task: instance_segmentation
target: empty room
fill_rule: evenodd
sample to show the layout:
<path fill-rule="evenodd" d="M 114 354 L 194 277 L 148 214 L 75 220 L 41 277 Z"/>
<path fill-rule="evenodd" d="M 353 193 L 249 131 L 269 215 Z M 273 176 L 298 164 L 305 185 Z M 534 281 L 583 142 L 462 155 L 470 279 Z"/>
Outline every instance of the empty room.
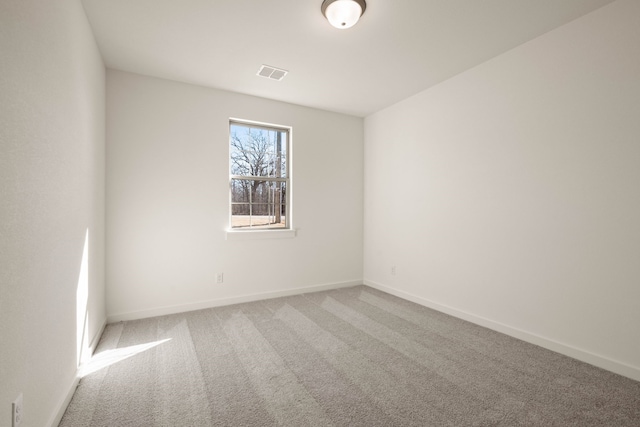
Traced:
<path fill-rule="evenodd" d="M 0 427 L 161 426 L 640 426 L 640 2 L 636 0 L 55 0 L 0 0 Z"/>

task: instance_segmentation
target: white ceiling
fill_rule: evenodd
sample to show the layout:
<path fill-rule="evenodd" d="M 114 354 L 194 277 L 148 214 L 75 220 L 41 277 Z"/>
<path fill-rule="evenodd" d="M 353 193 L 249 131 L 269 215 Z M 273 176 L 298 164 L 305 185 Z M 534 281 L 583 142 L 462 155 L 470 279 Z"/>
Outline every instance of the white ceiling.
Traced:
<path fill-rule="evenodd" d="M 82 0 L 107 67 L 152 76 L 216 88 L 359 116 L 365 116 L 421 91 L 604 5 L 614 0 L 367 0 L 367 9 L 359 23 L 351 29 L 339 30 L 331 27 L 320 12 L 321 0 Z M 262 63 L 284 69 L 290 72 L 281 82 L 255 76 Z"/>

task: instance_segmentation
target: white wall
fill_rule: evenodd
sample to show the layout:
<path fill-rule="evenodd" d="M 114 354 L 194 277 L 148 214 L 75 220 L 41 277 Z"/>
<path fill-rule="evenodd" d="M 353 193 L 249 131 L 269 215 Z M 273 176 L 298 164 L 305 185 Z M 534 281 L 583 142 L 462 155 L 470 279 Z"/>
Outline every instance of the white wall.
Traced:
<path fill-rule="evenodd" d="M 23 426 L 45 426 L 53 423 L 73 388 L 78 360 L 77 347 L 77 308 L 88 311 L 85 343 L 99 333 L 106 318 L 104 300 L 104 159 L 105 70 L 80 2 L 75 0 L 5 0 L 0 3 L 0 182 L 0 426 L 11 425 L 11 403 L 22 391 L 24 407 Z M 87 229 L 89 233 L 88 268 L 82 271 L 81 266 Z M 84 313 L 80 313 L 80 333 L 85 323 Z"/>
<path fill-rule="evenodd" d="M 120 320 L 186 310 L 264 296 L 271 296 L 315 286 L 362 283 L 363 119 L 242 95 L 116 71 L 107 70 L 107 243 L 106 250 L 107 312 L 110 320 Z M 297 237 L 290 239 L 237 241 L 225 240 L 228 221 L 228 122 L 230 117 L 293 126 L 293 214 Z M 224 272 L 224 284 L 214 284 L 217 272 Z"/>
<path fill-rule="evenodd" d="M 640 380 L 640 190 L 640 1 L 620 0 L 365 119 L 365 282 L 401 295 L 546 346 Z M 392 276 L 391 265 L 398 267 Z"/>

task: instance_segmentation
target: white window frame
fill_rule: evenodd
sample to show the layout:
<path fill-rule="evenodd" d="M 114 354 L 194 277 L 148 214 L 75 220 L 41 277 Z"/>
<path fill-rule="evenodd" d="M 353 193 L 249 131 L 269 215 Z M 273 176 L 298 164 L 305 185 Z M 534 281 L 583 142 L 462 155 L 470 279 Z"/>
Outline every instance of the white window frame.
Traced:
<path fill-rule="evenodd" d="M 284 238 L 295 237 L 295 231 L 293 227 L 292 206 L 292 179 L 291 175 L 292 130 L 291 126 L 285 126 L 233 118 L 229 118 L 229 125 L 229 219 L 227 233 L 227 239 L 232 240 Z M 285 177 L 274 177 L 235 175 L 231 173 L 232 160 L 231 155 L 231 128 L 233 125 L 279 132 L 283 132 L 285 136 Z M 240 202 L 233 202 L 232 193 L 232 184 L 233 180 L 255 180 L 271 182 L 285 182 L 285 196 L 284 200 L 285 208 L 285 227 L 270 227 L 250 226 L 245 228 L 233 227 L 233 205 Z M 252 208 L 252 202 L 249 202 L 250 212 Z"/>

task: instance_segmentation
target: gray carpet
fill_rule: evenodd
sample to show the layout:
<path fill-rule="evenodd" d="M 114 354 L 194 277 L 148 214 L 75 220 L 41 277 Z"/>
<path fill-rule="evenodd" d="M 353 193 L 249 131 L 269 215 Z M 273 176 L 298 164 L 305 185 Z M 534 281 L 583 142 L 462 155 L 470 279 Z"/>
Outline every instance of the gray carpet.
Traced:
<path fill-rule="evenodd" d="M 107 325 L 93 361 L 106 366 L 83 377 L 60 426 L 273 426 L 640 426 L 640 383 L 364 286 L 269 300 Z"/>

